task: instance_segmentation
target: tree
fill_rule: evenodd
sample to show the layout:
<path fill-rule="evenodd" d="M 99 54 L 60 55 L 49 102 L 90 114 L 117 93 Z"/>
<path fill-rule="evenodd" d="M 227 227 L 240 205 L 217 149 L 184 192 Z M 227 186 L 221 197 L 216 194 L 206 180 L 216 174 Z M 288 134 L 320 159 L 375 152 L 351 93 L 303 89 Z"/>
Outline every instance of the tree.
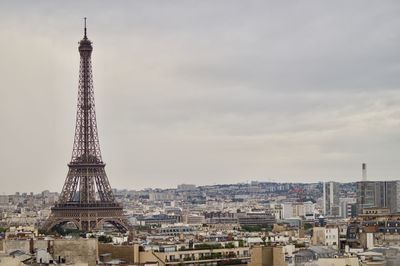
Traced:
<path fill-rule="evenodd" d="M 313 228 L 313 225 L 309 223 L 305 223 L 304 226 L 304 230 L 308 230 Z"/>
<path fill-rule="evenodd" d="M 39 234 L 43 235 L 47 235 L 48 233 L 45 229 L 39 228 L 38 231 Z M 0 231 L 1 233 L 1 228 Z"/>
<path fill-rule="evenodd" d="M 230 242 L 225 244 L 225 248 L 235 248 L 235 247 L 234 243 Z"/>
<path fill-rule="evenodd" d="M 98 237 L 98 241 L 104 243 L 112 243 L 113 241 L 112 242 L 112 237 L 110 236 L 102 235 Z"/>

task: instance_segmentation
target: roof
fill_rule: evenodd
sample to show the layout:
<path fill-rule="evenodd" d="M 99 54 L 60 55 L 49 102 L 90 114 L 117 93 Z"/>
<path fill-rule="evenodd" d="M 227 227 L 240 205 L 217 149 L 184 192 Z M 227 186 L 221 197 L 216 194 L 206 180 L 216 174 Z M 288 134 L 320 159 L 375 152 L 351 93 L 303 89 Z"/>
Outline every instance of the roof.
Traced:
<path fill-rule="evenodd" d="M 299 250 L 297 253 L 293 254 L 297 257 L 297 256 L 304 257 L 312 257 L 314 256 L 314 252 L 312 250 L 306 249 L 301 249 L 303 250 Z"/>
<path fill-rule="evenodd" d="M 337 254 L 338 252 L 337 250 L 330 247 L 324 246 L 311 246 L 308 248 L 320 256 L 323 255 L 330 255 Z"/>
<path fill-rule="evenodd" d="M 358 255 L 363 256 L 382 256 L 382 253 L 369 251 L 364 252 L 358 253 Z"/>
<path fill-rule="evenodd" d="M 260 243 L 264 241 L 259 237 L 249 237 L 247 240 L 248 243 Z"/>
<path fill-rule="evenodd" d="M 15 250 L 11 252 L 8 254 L 11 256 L 18 256 L 27 255 L 26 253 L 20 250 Z"/>

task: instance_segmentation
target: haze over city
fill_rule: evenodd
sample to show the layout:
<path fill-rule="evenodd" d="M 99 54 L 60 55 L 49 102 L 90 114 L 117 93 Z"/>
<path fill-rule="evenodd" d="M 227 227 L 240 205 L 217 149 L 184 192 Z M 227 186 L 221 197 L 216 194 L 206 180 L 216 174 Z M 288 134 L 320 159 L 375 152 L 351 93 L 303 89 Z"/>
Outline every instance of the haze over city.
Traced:
<path fill-rule="evenodd" d="M 74 133 L 79 62 L 77 43 L 82 37 L 83 17 L 88 17 L 88 36 L 93 42 L 93 70 L 97 117 L 102 152 L 109 178 L 114 188 L 172 187 L 182 183 L 205 184 L 247 182 L 247 180 L 309 182 L 334 180 L 346 182 L 361 180 L 361 162 L 368 162 L 368 177 L 377 180 L 399 179 L 400 123 L 400 33 L 400 4 L 396 2 L 337 1 L 322 4 L 319 0 L 295 3 L 288 1 L 149 1 L 135 2 L 125 1 L 123 5 L 91 1 L 79 3 L 38 1 L 21 3 L 0 2 L 0 121 L 1 125 L 0 136 L 0 194 L 21 191 L 61 190 L 70 160 Z"/>

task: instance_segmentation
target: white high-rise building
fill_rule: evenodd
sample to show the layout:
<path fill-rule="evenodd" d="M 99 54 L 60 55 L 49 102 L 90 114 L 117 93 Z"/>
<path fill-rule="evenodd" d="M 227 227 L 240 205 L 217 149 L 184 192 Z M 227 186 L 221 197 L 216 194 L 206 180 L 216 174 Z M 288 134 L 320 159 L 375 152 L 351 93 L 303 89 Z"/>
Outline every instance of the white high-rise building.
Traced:
<path fill-rule="evenodd" d="M 323 212 L 325 216 L 338 216 L 340 215 L 339 194 L 339 184 L 340 183 L 331 181 L 332 182 L 324 182 L 323 187 L 323 202 L 324 200 L 323 208 Z"/>

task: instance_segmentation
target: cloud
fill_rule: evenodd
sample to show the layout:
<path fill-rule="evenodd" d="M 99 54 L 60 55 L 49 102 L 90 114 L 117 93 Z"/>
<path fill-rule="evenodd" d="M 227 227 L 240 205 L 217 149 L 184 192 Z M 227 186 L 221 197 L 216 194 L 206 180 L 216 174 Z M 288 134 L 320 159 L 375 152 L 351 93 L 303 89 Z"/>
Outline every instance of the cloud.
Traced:
<path fill-rule="evenodd" d="M 348 182 L 358 176 L 361 162 L 369 162 L 371 176 L 397 179 L 399 142 L 400 96 L 399 10 L 400 6 L 395 0 L 377 4 L 361 1 L 337 1 L 323 4 L 318 1 L 295 3 L 288 1 L 184 1 L 126 2 L 114 4 L 92 1 L 81 3 L 57 3 L 41 1 L 34 4 L 0 3 L 0 61 L 1 86 L 0 91 L 0 146 L 2 191 L 10 193 L 17 190 L 60 190 L 67 170 L 66 164 L 70 158 L 74 128 L 79 62 L 77 42 L 82 36 L 82 17 L 89 16 L 89 37 L 94 43 L 93 62 L 97 115 L 102 150 L 112 186 L 136 189 L 152 186 L 169 187 L 183 182 L 201 184 L 238 182 L 253 179 L 263 180 L 314 181 L 331 178 Z"/>

